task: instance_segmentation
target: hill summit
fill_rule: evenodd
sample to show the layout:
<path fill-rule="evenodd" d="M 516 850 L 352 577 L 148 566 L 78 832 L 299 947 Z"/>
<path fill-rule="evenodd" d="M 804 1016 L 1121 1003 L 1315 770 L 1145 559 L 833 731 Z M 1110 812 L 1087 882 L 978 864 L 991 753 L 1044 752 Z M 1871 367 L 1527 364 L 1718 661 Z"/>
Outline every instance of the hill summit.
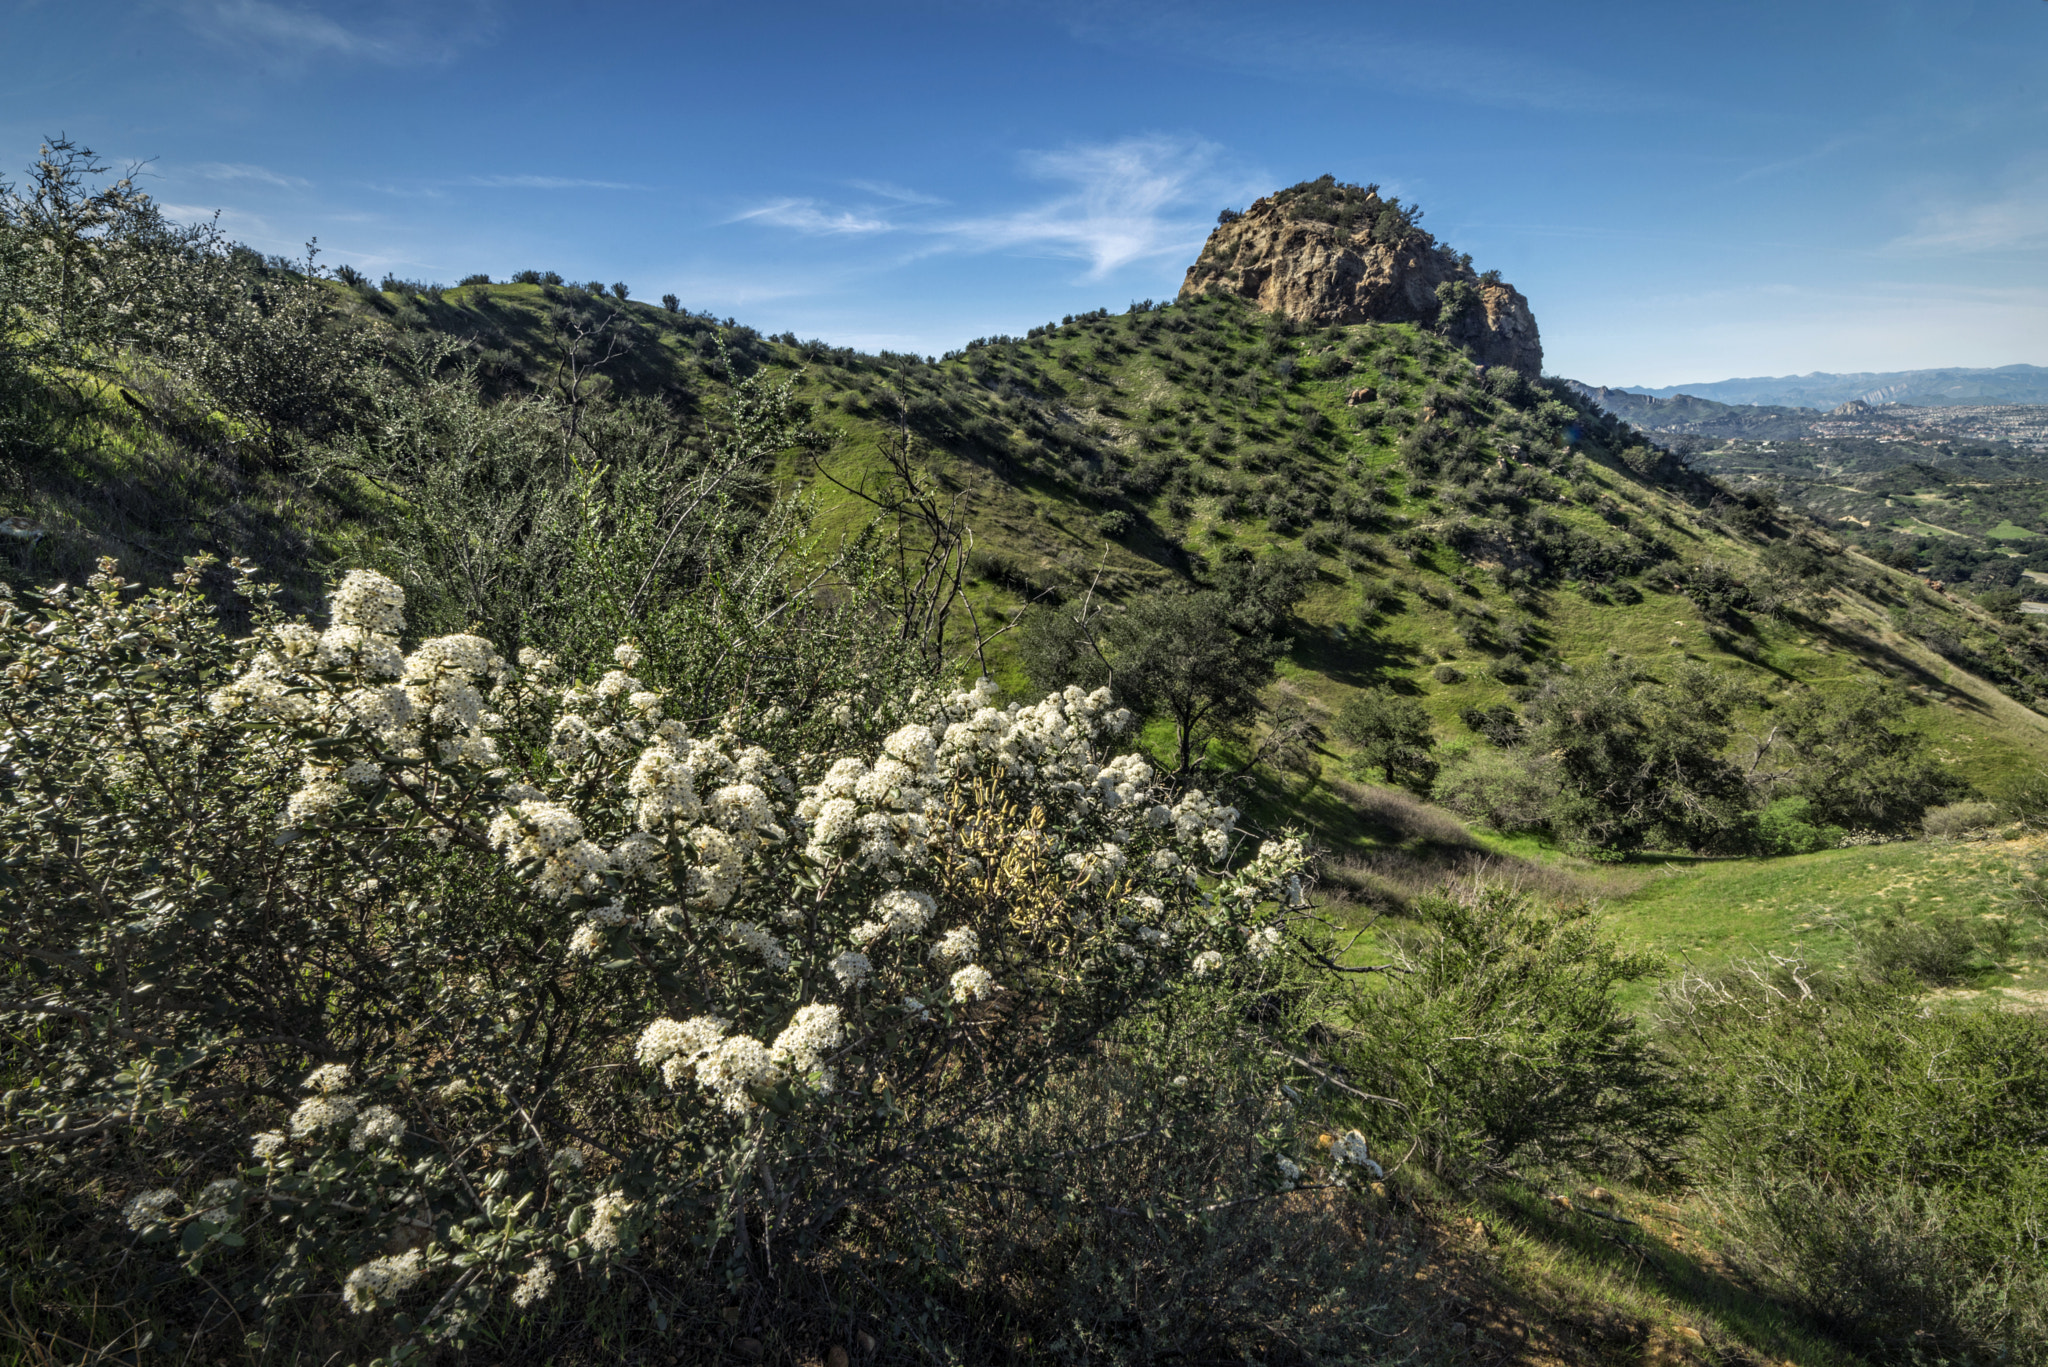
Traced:
<path fill-rule="evenodd" d="M 1469 256 L 1453 252 L 1420 227 L 1421 210 L 1380 194 L 1376 185 L 1347 185 L 1326 174 L 1257 200 L 1243 213 L 1226 210 L 1185 279 L 1179 298 L 1188 301 L 1214 292 L 1241 296 L 1267 312 L 1285 314 L 1307 324 L 1412 323 L 1427 325 L 1466 349 L 1480 364 L 1509 366 L 1532 378 L 1540 375 L 1543 357 L 1539 333 L 1526 299 L 1495 272 L 1475 273 Z"/>

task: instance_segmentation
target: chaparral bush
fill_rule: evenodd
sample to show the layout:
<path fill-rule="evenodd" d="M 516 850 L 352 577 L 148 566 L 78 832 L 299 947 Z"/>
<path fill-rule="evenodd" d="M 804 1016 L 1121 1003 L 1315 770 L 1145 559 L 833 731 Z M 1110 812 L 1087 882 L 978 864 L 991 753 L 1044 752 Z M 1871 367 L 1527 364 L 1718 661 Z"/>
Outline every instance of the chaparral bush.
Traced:
<path fill-rule="evenodd" d="M 240 640 L 220 629 L 193 564 L 169 588 L 140 592 L 106 562 L 83 589 L 57 588 L 0 603 L 0 833 L 7 905 L 0 1010 L 11 1038 L 4 1122 L 9 1204 L 61 1211 L 42 1272 L 89 1279 L 116 1265 L 212 1287 L 256 1346 L 279 1317 L 335 1297 L 365 1345 L 461 1341 L 487 1313 L 542 1312 L 561 1286 L 659 1260 L 734 1287 L 792 1275 L 934 1192 L 1002 1181 L 1015 1155 L 984 1143 L 987 1124 L 1027 1087 L 1088 1059 L 1116 1024 L 1187 984 L 1251 985 L 1280 972 L 1304 857 L 1291 839 L 1236 859 L 1233 810 L 1195 790 L 1168 795 L 1143 757 L 1112 750 L 1131 720 L 1103 690 L 996 708 L 991 686 L 905 694 L 820 745 L 769 698 L 686 721 L 624 643 L 602 676 L 580 680 L 531 649 L 510 661 L 477 635 L 442 636 L 402 649 L 404 593 L 381 575 L 354 570 L 334 590 L 326 628 L 284 618 L 250 565 L 232 566 L 255 628 Z"/>

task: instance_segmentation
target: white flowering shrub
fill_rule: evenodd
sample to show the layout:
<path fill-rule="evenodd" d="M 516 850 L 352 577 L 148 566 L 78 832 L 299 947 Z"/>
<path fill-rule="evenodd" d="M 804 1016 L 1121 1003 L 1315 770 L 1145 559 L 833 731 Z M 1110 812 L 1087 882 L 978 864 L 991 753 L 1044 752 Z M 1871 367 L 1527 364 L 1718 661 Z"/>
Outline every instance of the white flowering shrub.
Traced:
<path fill-rule="evenodd" d="M 971 1142 L 973 1124 L 1178 984 L 1265 972 L 1282 939 L 1273 911 L 1300 901 L 1301 847 L 1271 841 L 1233 871 L 1236 812 L 1197 791 L 1168 797 L 1143 757 L 1113 748 L 1132 720 L 1102 692 L 997 708 L 991 686 L 910 697 L 883 742 L 792 753 L 775 703 L 686 722 L 628 644 L 594 681 L 463 634 L 403 645 L 403 593 L 375 573 L 351 572 L 334 591 L 325 629 L 278 617 L 250 567 L 234 566 L 259 625 L 247 639 L 226 639 L 188 569 L 171 589 L 139 593 L 106 564 L 87 586 L 0 602 L 0 825 L 8 915 L 0 1013 L 20 1045 L 0 1132 L 22 1182 L 92 1189 L 104 1239 L 239 1273 L 245 1319 L 335 1293 L 358 1316 L 390 1315 L 395 1338 L 457 1333 L 487 1305 L 542 1306 L 563 1277 L 601 1274 L 658 1243 L 757 1277 L 933 1186 L 982 1180 L 1005 1161 Z"/>

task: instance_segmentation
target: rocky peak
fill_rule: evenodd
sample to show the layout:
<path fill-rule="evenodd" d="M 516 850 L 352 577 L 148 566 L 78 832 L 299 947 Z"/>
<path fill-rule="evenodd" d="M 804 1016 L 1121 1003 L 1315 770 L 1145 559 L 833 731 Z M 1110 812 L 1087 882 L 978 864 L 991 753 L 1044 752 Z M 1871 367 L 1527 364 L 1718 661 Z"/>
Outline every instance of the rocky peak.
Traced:
<path fill-rule="evenodd" d="M 1345 185 L 1328 176 L 1259 199 L 1241 214 L 1225 213 L 1186 276 L 1180 298 L 1227 292 L 1311 325 L 1393 322 L 1422 323 L 1467 349 L 1480 364 L 1510 366 L 1532 377 L 1541 373 L 1542 350 L 1537 326 L 1525 298 L 1495 273 L 1475 274 L 1469 258 L 1452 252 L 1418 226 L 1421 212 L 1368 186 Z"/>

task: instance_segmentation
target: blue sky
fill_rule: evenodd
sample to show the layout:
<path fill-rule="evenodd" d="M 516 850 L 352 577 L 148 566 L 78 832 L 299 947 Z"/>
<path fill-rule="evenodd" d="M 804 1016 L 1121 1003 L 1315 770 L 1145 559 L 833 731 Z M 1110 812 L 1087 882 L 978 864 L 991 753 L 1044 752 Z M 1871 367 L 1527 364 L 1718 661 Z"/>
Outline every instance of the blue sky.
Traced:
<path fill-rule="evenodd" d="M 933 352 L 1091 307 L 1172 295 L 1219 208 L 1326 171 L 1419 201 L 1438 236 L 1515 282 L 1533 302 L 1552 371 L 1597 383 L 1663 384 L 1778 373 L 2048 362 L 2048 2 L 2033 0 L 1621 4 L 1013 3 L 724 5 L 430 0 L 295 3 L 287 0 L 0 0 L 0 168 L 24 167 L 44 135 L 64 131 L 116 161 L 152 159 L 144 186 L 185 215 L 217 210 L 234 237 L 284 253 L 317 234 L 326 263 L 441 281 L 532 266 L 662 294 L 763 328 L 858 345 Z"/>

